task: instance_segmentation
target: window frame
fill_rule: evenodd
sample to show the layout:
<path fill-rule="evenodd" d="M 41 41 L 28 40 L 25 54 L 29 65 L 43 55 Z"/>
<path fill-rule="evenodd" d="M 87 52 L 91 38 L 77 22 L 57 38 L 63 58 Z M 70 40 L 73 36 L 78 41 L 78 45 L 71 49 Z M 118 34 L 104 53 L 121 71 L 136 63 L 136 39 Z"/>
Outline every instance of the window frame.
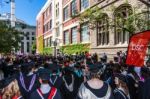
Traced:
<path fill-rule="evenodd" d="M 64 21 L 65 21 L 69 19 L 69 6 L 68 5 L 63 9 L 63 13 L 64 19 L 63 17 Z"/>

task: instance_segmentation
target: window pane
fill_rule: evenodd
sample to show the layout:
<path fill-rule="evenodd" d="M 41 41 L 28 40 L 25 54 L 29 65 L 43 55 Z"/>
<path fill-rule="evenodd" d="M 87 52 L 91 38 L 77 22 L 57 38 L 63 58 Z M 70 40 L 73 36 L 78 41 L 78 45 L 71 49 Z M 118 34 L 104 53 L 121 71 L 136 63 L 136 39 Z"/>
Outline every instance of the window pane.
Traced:
<path fill-rule="evenodd" d="M 73 28 L 72 29 L 72 43 L 77 43 L 77 27 Z"/>
<path fill-rule="evenodd" d="M 69 7 L 68 6 L 64 8 L 64 21 L 68 19 L 69 17 Z"/>
<path fill-rule="evenodd" d="M 89 0 L 81 0 L 81 11 L 85 9 L 89 6 Z"/>
<path fill-rule="evenodd" d="M 109 29 L 108 18 L 107 14 L 104 14 L 101 20 L 100 21 L 99 23 L 98 21 L 98 27 L 97 31 L 98 33 L 97 46 L 102 45 L 107 45 L 109 42 Z"/>
<path fill-rule="evenodd" d="M 52 20 L 50 20 L 49 25 L 50 23 L 49 27 L 50 25 L 50 29 L 52 29 Z"/>
<path fill-rule="evenodd" d="M 34 40 L 34 37 L 32 37 L 32 40 Z"/>
<path fill-rule="evenodd" d="M 29 48 L 30 48 L 29 42 L 27 42 L 27 52 L 29 52 Z"/>
<path fill-rule="evenodd" d="M 24 42 L 21 42 L 21 52 L 24 53 Z"/>
<path fill-rule="evenodd" d="M 71 15 L 75 15 L 77 12 L 77 4 L 76 0 L 72 0 L 74 1 L 71 3 Z"/>
<path fill-rule="evenodd" d="M 84 42 L 89 42 L 89 37 L 88 26 L 86 25 L 82 25 L 81 28 L 81 41 Z"/>
<path fill-rule="evenodd" d="M 115 29 L 115 44 L 124 43 L 129 40 L 129 36 L 126 35 L 130 34 L 122 29 L 124 28 L 119 27 L 124 25 L 126 24 L 124 24 L 126 20 L 129 16 L 130 15 L 131 15 L 133 11 L 132 10 L 131 6 L 129 5 L 124 5 L 116 9 L 115 14 L 114 12 L 115 18 L 115 26 L 116 24 Z"/>
<path fill-rule="evenodd" d="M 49 41 L 49 45 L 52 46 L 52 37 L 50 37 Z"/>
<path fill-rule="evenodd" d="M 69 33 L 70 32 L 66 31 L 64 33 L 64 44 L 67 44 L 65 45 L 69 44 Z"/>

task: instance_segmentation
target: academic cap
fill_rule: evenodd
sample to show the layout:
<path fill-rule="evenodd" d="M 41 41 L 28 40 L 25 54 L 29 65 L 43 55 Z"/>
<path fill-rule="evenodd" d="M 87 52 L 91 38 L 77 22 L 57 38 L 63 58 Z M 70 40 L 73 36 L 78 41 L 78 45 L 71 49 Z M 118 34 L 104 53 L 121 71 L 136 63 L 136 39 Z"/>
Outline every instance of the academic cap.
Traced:
<path fill-rule="evenodd" d="M 115 77 L 119 78 L 120 80 L 126 83 L 127 83 L 127 80 L 125 75 L 119 73 L 115 73 L 114 76 Z"/>
<path fill-rule="evenodd" d="M 50 74 L 51 74 L 50 70 L 46 69 L 41 69 L 39 73 L 39 77 L 43 80 L 49 80 L 50 78 Z"/>
<path fill-rule="evenodd" d="M 102 65 L 100 64 L 90 64 L 89 66 L 88 64 L 89 70 L 89 71 L 95 73 L 99 72 L 102 68 Z"/>

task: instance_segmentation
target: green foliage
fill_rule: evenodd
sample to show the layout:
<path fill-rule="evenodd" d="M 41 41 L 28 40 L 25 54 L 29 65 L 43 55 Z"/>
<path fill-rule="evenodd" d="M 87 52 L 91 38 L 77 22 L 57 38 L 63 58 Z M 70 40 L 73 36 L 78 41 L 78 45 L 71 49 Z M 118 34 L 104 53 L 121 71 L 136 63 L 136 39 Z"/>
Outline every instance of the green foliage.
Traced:
<path fill-rule="evenodd" d="M 36 42 L 34 41 L 32 45 L 32 49 L 31 49 L 34 53 L 36 50 Z"/>
<path fill-rule="evenodd" d="M 43 49 L 43 54 L 52 54 L 53 52 L 53 48 L 51 47 L 47 47 Z"/>
<path fill-rule="evenodd" d="M 5 22 L 0 21 L 0 53 L 6 53 L 4 54 L 8 53 L 12 53 L 10 52 L 13 51 L 15 48 L 16 52 L 19 48 L 20 47 L 19 44 L 21 41 L 21 37 L 19 37 L 23 34 L 22 33 L 18 31 L 13 28 L 12 28 L 5 24 L 7 23 Z"/>
<path fill-rule="evenodd" d="M 79 15 L 80 24 L 82 24 L 88 22 L 88 25 L 90 29 L 94 29 L 98 26 L 97 25 L 96 23 L 100 22 L 104 15 L 100 9 L 98 8 L 100 7 L 95 6 L 97 7 L 87 9 L 86 11 Z"/>
<path fill-rule="evenodd" d="M 134 11 L 134 13 L 130 15 L 125 19 L 121 17 L 118 17 L 116 21 L 118 22 L 116 23 L 120 23 L 116 25 L 119 26 L 123 30 L 132 34 L 138 31 L 138 32 L 143 31 L 150 29 L 150 23 L 149 25 L 150 21 L 148 18 L 145 17 L 148 15 L 148 12 L 136 13 Z"/>
<path fill-rule="evenodd" d="M 63 46 L 60 48 L 61 51 L 66 54 L 76 54 L 78 52 L 79 53 L 87 51 L 91 50 L 90 49 L 90 44 L 89 43 L 87 44 L 76 44 Z"/>
<path fill-rule="evenodd" d="M 138 14 L 135 15 L 135 27 L 138 31 L 145 31 L 145 30 L 149 30 L 150 29 L 150 18 L 149 19 L 145 17 L 148 17 L 148 14 L 150 14 L 150 12 L 147 12 L 148 11 Z M 150 16 L 149 17 L 150 17 Z"/>
<path fill-rule="evenodd" d="M 149 11 L 139 12 L 138 13 L 138 8 L 134 8 L 136 9 L 131 9 L 128 15 L 129 16 L 125 18 L 121 15 L 118 15 L 116 19 L 115 17 L 115 22 L 114 24 L 114 19 L 112 19 L 112 23 L 108 18 L 109 24 L 110 27 L 111 25 L 114 29 L 114 26 L 118 27 L 125 32 L 129 32 L 130 34 L 134 34 L 133 33 L 142 31 L 149 30 L 150 28 L 150 17 L 148 20 L 148 14 L 150 14 L 150 12 Z M 87 9 L 87 10 L 79 15 L 80 23 L 81 24 L 86 23 L 86 21 L 88 25 L 91 30 L 93 30 L 97 28 L 97 23 L 101 22 L 101 20 L 105 17 L 105 13 L 100 8 L 96 6 L 97 7 Z M 116 7 L 112 5 L 111 9 L 113 9 L 109 11 L 115 11 L 117 8 Z M 126 0 L 125 5 L 128 5 L 128 0 Z M 112 18 L 110 17 L 109 17 L 110 19 Z M 135 11 L 132 11 L 133 10 Z"/>

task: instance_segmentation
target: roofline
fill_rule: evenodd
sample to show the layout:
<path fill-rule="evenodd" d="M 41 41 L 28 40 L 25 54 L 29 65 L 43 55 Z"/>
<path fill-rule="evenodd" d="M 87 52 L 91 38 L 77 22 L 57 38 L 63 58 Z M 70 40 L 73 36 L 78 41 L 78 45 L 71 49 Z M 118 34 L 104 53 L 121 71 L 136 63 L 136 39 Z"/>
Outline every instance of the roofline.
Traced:
<path fill-rule="evenodd" d="M 47 0 L 47 1 L 43 7 L 42 7 L 40 11 L 37 15 L 36 20 L 38 20 L 42 13 L 45 11 L 52 1 L 53 0 Z"/>

